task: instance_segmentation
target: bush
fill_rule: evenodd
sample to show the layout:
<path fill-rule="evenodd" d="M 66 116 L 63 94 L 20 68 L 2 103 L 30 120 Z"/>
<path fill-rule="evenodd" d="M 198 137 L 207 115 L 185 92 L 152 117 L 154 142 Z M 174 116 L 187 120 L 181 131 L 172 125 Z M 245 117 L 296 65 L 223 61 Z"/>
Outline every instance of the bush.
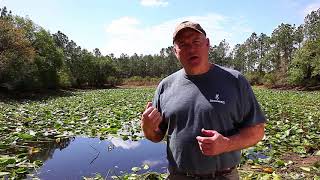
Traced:
<path fill-rule="evenodd" d="M 303 83 L 304 78 L 305 74 L 304 73 L 301 69 L 295 68 L 296 69 L 292 69 L 289 71 L 289 75 L 288 80 L 290 84 L 295 85 L 302 85 Z"/>
<path fill-rule="evenodd" d="M 262 85 L 263 83 L 263 79 L 262 81 L 263 74 L 262 74 L 258 72 L 247 72 L 249 73 L 245 73 L 245 76 L 251 85 Z"/>
<path fill-rule="evenodd" d="M 144 78 L 140 76 L 134 76 L 129 78 L 128 78 L 124 80 L 124 84 L 128 85 L 137 86 L 148 86 L 157 85 L 161 80 L 161 78 L 157 78 L 148 76 L 144 77 Z"/>
<path fill-rule="evenodd" d="M 107 79 L 107 83 L 113 86 L 119 85 L 123 84 L 121 83 L 123 82 L 121 78 L 118 78 L 114 76 L 109 76 Z"/>
<path fill-rule="evenodd" d="M 60 87 L 67 88 L 71 87 L 72 85 L 71 79 L 70 75 L 66 72 L 62 70 L 63 71 L 58 72 L 59 84 Z"/>
<path fill-rule="evenodd" d="M 263 79 L 264 85 L 269 86 L 267 87 L 271 87 L 275 85 L 276 85 L 277 78 L 275 74 L 271 72 L 272 73 L 268 73 L 264 75 Z"/>

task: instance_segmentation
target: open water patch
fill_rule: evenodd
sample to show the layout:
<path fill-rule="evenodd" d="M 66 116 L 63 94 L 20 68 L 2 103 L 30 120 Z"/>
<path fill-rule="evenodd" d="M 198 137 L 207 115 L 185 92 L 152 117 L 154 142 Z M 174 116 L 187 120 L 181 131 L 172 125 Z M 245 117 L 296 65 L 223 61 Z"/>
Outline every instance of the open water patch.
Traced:
<path fill-rule="evenodd" d="M 146 169 L 142 169 L 139 173 L 143 173 L 149 171 L 163 173 L 167 171 L 166 148 L 165 142 L 156 143 L 146 140 L 133 141 L 129 140 L 124 141 L 121 138 L 113 137 L 103 140 L 96 138 L 77 137 L 65 139 L 58 143 L 60 145 L 51 146 L 47 149 L 44 149 L 30 158 L 33 160 L 43 160 L 43 165 L 33 174 L 41 179 L 47 180 L 68 179 L 81 179 L 84 177 L 91 177 L 98 173 L 100 173 L 103 177 L 120 176 L 125 173 L 131 173 L 133 167 L 142 167 L 146 165 L 150 168 Z"/>

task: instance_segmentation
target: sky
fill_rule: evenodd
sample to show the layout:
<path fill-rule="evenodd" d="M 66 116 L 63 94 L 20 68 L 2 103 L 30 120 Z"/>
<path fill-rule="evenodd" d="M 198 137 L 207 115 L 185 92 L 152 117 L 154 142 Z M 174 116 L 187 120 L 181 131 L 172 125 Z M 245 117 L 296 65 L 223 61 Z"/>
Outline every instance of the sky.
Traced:
<path fill-rule="evenodd" d="M 51 33 L 55 33 L 59 30 L 68 36 L 69 40 L 73 40 L 80 46 L 92 52 L 94 48 L 99 48 L 103 55 L 114 54 L 117 58 L 122 53 L 132 56 L 135 53 L 144 55 L 151 54 L 151 55 L 158 54 L 162 48 L 166 48 L 172 45 L 172 35 L 175 28 L 180 22 L 187 20 L 198 22 L 205 30 L 212 45 L 217 45 L 224 39 L 229 43 L 231 48 L 236 44 L 242 43 L 255 31 L 257 34 L 264 33 L 270 36 L 273 30 L 282 23 L 286 23 L 298 25 L 303 24 L 305 16 L 312 11 L 320 8 L 320 0 L 210 0 L 0 0 L 0 7 L 6 6 L 10 10 L 16 15 L 30 18 L 33 22 L 47 30 Z"/>

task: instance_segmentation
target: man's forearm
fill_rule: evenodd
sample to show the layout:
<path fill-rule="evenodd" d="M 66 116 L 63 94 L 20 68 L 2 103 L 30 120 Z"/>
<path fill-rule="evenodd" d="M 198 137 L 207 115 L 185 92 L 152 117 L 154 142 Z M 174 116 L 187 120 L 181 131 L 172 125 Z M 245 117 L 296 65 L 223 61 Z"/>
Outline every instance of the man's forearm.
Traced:
<path fill-rule="evenodd" d="M 264 123 L 262 123 L 255 125 L 251 126 L 241 129 L 239 134 L 238 134 L 228 137 L 229 141 L 228 142 L 228 149 L 229 153 L 231 151 L 240 150 L 254 145 L 259 142 L 263 138 L 264 134 Z"/>

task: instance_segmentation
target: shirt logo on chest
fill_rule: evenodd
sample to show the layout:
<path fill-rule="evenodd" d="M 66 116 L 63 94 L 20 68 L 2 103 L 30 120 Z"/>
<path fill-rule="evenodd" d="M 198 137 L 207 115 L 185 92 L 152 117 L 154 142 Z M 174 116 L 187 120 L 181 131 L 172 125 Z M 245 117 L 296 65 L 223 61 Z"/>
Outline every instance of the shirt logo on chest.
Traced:
<path fill-rule="evenodd" d="M 219 96 L 221 95 L 217 94 L 215 95 L 215 99 L 209 99 L 209 102 L 212 103 L 216 103 L 225 104 L 225 101 L 220 100 L 220 97 Z"/>

